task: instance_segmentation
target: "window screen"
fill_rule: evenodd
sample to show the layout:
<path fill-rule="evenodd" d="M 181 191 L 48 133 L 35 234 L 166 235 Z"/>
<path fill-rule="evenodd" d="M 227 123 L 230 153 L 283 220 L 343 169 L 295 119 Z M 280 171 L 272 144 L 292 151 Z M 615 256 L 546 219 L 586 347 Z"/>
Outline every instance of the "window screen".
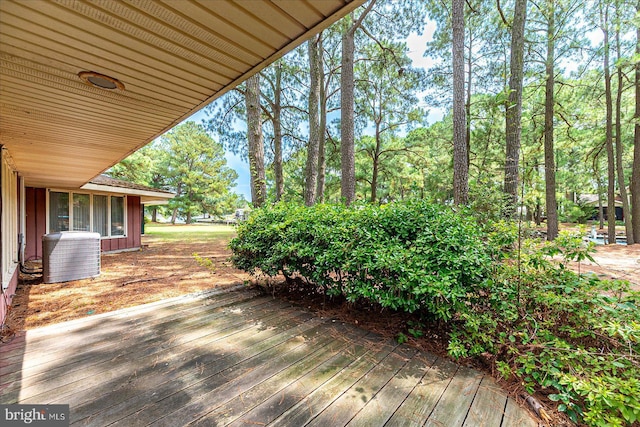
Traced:
<path fill-rule="evenodd" d="M 63 192 L 55 192 L 51 191 L 49 197 L 49 232 L 52 233 L 69 230 L 69 193 Z"/>
<path fill-rule="evenodd" d="M 125 226 L 124 222 L 125 218 L 124 211 L 124 197 L 111 196 L 111 236 L 121 236 L 125 234 Z"/>
<path fill-rule="evenodd" d="M 77 194 L 73 193 L 73 231 L 90 231 L 90 196 L 87 194 Z"/>
<path fill-rule="evenodd" d="M 109 229 L 108 226 L 108 200 L 107 196 L 103 195 L 93 195 L 93 231 L 99 233 L 103 237 L 107 237 Z"/>

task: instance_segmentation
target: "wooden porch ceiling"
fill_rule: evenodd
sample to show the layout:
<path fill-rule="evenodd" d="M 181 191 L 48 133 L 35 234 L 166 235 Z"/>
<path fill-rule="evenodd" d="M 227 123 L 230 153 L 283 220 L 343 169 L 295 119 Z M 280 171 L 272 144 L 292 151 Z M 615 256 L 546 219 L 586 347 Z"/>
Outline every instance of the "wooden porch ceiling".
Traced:
<path fill-rule="evenodd" d="M 18 170 L 25 178 L 28 185 L 77 188 L 134 151 L 148 143 L 314 34 L 327 27 L 360 5 L 365 0 L 121 0 L 1 0 L 0 5 L 0 143 L 8 149 Z M 124 90 L 107 90 L 88 85 L 77 74 L 84 71 L 96 72 L 116 79 L 124 85 Z"/>

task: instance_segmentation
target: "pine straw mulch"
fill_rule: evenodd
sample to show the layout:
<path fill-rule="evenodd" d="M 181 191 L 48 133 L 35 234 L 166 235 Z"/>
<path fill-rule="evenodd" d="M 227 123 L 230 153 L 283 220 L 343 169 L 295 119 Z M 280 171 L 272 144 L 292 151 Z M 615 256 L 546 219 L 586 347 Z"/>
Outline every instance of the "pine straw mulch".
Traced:
<path fill-rule="evenodd" d="M 619 245 L 604 245 L 596 246 L 596 251 L 593 255 L 595 262 L 586 260 L 580 263 L 571 263 L 570 266 L 574 271 L 582 273 L 590 272 L 595 274 L 602 279 L 616 279 L 629 281 L 633 290 L 640 291 L 640 245 Z"/>
<path fill-rule="evenodd" d="M 229 262 L 228 239 L 220 239 L 213 244 L 209 241 L 196 242 L 164 241 L 146 237 L 142 250 L 102 255 L 101 273 L 99 277 L 61 283 L 45 284 L 38 275 L 22 275 L 6 321 L 10 331 L 22 331 L 78 318 L 138 305 L 218 287 L 239 284 L 249 280 L 249 275 L 232 267 Z"/>

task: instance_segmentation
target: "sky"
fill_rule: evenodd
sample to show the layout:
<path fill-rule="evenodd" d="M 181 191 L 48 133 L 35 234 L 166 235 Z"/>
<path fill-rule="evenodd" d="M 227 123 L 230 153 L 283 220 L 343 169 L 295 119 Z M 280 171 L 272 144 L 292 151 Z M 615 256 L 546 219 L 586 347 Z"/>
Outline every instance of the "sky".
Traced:
<path fill-rule="evenodd" d="M 409 49 L 408 56 L 412 59 L 414 67 L 419 67 L 427 69 L 431 66 L 432 60 L 423 56 L 426 48 L 426 44 L 433 36 L 435 29 L 435 22 L 427 22 L 421 36 L 413 32 L 407 39 L 407 44 Z M 251 201 L 249 164 L 247 162 L 231 152 L 227 151 L 226 156 L 228 166 L 235 170 L 238 174 L 236 185 L 231 191 L 243 195 L 247 201 Z M 427 119 L 430 124 L 440 120 L 443 116 L 443 112 L 439 110 L 432 108 L 422 101 L 422 107 L 430 111 Z M 200 124 L 207 118 L 204 108 L 184 121 L 194 121 Z M 423 99 L 425 94 L 420 94 L 418 98 Z"/>

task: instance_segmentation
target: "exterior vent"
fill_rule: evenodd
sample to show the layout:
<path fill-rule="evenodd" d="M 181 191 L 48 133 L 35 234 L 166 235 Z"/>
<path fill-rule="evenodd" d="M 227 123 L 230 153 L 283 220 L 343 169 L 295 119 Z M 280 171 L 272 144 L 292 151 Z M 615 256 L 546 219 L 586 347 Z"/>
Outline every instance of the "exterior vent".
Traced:
<path fill-rule="evenodd" d="M 100 255 L 101 246 L 99 233 L 85 232 L 63 232 L 43 235 L 43 283 L 53 283 L 69 281 L 99 276 L 101 264 Z"/>

